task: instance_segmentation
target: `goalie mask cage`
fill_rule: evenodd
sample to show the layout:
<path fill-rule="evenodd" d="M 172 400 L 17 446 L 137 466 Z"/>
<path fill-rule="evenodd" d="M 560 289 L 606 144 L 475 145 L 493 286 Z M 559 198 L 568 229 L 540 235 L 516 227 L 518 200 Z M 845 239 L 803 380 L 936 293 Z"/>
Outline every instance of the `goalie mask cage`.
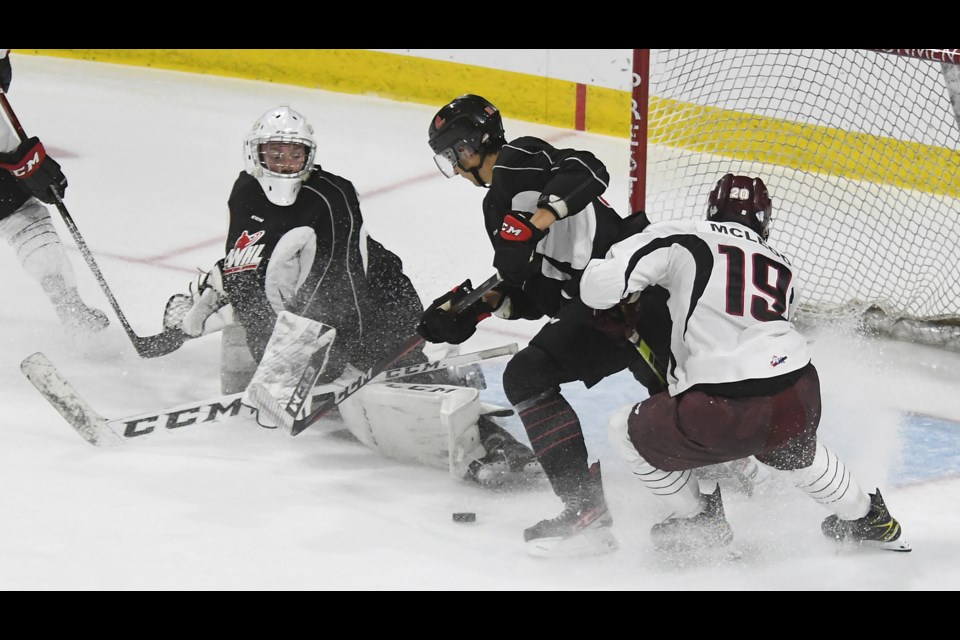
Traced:
<path fill-rule="evenodd" d="M 638 50 L 634 50 L 634 79 L 631 139 L 630 202 L 632 210 L 645 209 L 653 221 L 705 217 L 708 192 L 726 172 L 763 177 L 773 200 L 770 242 L 789 256 L 801 275 L 802 317 L 862 314 L 869 326 L 899 337 L 960 349 L 960 66 L 960 49 L 742 50 Z"/>

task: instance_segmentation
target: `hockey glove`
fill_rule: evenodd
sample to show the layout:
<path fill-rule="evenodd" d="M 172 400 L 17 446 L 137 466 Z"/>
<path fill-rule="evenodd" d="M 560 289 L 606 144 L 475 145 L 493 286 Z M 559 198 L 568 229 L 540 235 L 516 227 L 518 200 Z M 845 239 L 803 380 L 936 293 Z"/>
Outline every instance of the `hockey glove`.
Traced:
<path fill-rule="evenodd" d="M 189 284 L 189 295 L 176 294 L 169 299 L 165 308 L 163 325 L 165 329 L 179 329 L 188 337 L 197 337 L 221 330 L 228 320 L 224 307 L 229 304 L 229 300 L 223 288 L 221 271 L 222 261 L 218 261 L 210 272 L 200 271 L 195 281 Z"/>
<path fill-rule="evenodd" d="M 638 339 L 636 327 L 640 317 L 637 301 L 640 294 L 633 294 L 630 298 L 611 308 L 603 310 L 592 310 L 592 316 L 591 321 L 594 327 L 615 340 L 627 340 L 636 343 Z"/>
<path fill-rule="evenodd" d="M 494 237 L 495 254 L 493 264 L 503 280 L 509 284 L 520 285 L 536 271 L 536 264 L 534 257 L 537 245 L 548 232 L 538 228 L 530 222 L 533 214 L 523 211 L 512 211 L 504 217 L 500 230 Z"/>
<path fill-rule="evenodd" d="M 9 50 L 0 50 L 0 92 L 7 93 L 11 82 L 12 74 L 10 62 L 8 54 Z"/>
<path fill-rule="evenodd" d="M 484 301 L 479 301 L 463 309 L 456 316 L 448 310 L 473 291 L 472 281 L 468 279 L 451 291 L 436 299 L 424 312 L 416 329 L 417 333 L 428 342 L 458 344 L 466 341 L 475 333 L 478 322 L 491 315 L 491 308 Z"/>
<path fill-rule="evenodd" d="M 9 171 L 19 180 L 22 187 L 26 192 L 47 204 L 57 204 L 58 200 L 52 188 L 56 188 L 61 199 L 64 194 L 68 181 L 62 172 L 59 164 L 47 155 L 44 147 L 37 137 L 31 137 L 20 144 L 17 149 L 6 153 L 0 153 L 0 167 Z"/>

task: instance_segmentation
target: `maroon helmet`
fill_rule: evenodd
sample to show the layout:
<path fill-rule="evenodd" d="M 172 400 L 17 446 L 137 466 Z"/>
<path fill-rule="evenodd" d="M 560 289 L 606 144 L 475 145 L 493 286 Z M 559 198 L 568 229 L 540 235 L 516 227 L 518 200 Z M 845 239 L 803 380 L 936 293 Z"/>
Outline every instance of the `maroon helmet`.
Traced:
<path fill-rule="evenodd" d="M 737 222 L 750 228 L 767 240 L 769 223 L 772 213 L 772 201 L 762 179 L 728 173 L 719 180 L 709 195 L 707 213 L 707 220 L 722 222 Z"/>

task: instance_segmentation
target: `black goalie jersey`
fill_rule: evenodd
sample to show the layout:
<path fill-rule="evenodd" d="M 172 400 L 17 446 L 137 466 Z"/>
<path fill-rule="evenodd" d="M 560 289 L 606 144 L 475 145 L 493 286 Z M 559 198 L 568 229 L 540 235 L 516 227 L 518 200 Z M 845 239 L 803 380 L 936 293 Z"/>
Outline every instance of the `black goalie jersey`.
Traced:
<path fill-rule="evenodd" d="M 403 272 L 400 258 L 369 237 L 364 227 L 357 194 L 352 183 L 317 166 L 303 185 L 295 202 L 289 206 L 275 205 L 268 200 L 257 180 L 246 173 L 240 173 L 229 199 L 230 223 L 223 266 L 224 286 L 237 317 L 246 330 L 248 343 L 255 359 L 261 359 L 277 316 L 278 295 L 283 309 L 335 327 L 337 331 L 335 349 L 344 359 L 361 368 L 367 368 L 413 332 L 422 311 L 422 304 L 412 284 Z M 272 299 L 268 298 L 268 280 L 277 278 L 271 270 L 271 257 L 286 234 L 297 238 L 308 237 L 315 246 L 312 262 L 300 271 L 294 286 L 271 289 Z"/>

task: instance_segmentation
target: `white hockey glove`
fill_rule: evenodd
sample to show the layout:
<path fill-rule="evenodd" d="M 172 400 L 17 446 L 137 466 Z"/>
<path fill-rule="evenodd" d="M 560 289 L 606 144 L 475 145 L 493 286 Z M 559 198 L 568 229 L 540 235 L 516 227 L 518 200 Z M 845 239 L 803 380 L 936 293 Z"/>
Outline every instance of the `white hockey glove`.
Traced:
<path fill-rule="evenodd" d="M 164 329 L 178 328 L 190 337 L 197 337 L 221 330 L 225 324 L 232 322 L 232 310 L 229 306 L 229 300 L 223 287 L 221 267 L 222 261 L 218 261 L 209 272 L 200 270 L 196 279 L 189 284 L 189 294 L 176 294 L 168 300 L 164 315 Z"/>

